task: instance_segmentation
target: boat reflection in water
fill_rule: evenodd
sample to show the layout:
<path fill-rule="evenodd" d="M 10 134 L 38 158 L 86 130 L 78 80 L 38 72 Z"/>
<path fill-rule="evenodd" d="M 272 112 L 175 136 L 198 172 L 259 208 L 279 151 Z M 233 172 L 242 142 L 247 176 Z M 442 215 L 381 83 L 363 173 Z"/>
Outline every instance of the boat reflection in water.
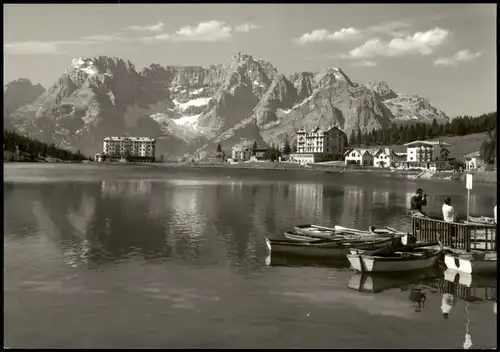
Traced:
<path fill-rule="evenodd" d="M 341 268 L 349 269 L 349 263 L 345 256 L 334 256 L 331 258 L 317 258 L 311 257 L 295 256 L 287 254 L 275 253 L 271 253 L 266 259 L 266 265 L 271 266 L 289 266 L 296 267 L 300 266 L 315 267 L 323 267 L 336 268 L 343 269 Z"/>
<path fill-rule="evenodd" d="M 439 269 L 433 268 L 427 268 L 429 269 L 400 273 L 402 272 L 390 273 L 381 273 L 375 274 L 360 273 L 358 272 L 352 275 L 348 284 L 348 288 L 361 292 L 378 293 L 391 289 L 400 288 L 402 292 L 409 290 L 409 285 L 421 280 L 435 278 L 439 277 L 440 273 Z"/>

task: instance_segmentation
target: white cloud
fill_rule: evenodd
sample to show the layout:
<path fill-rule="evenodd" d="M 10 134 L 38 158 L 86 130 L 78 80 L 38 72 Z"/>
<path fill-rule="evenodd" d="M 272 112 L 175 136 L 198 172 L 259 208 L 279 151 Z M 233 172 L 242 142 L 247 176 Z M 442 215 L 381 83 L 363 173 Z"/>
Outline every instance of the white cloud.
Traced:
<path fill-rule="evenodd" d="M 235 26 L 234 29 L 235 31 L 240 32 L 249 32 L 254 29 L 258 29 L 261 27 L 257 25 L 252 23 L 246 23 L 244 24 Z"/>
<path fill-rule="evenodd" d="M 472 61 L 478 58 L 482 55 L 482 52 L 471 53 L 469 50 L 459 50 L 458 52 L 451 56 L 446 58 L 442 57 L 439 58 L 434 61 L 434 65 L 439 66 L 457 66 L 459 63 Z"/>
<path fill-rule="evenodd" d="M 211 42 L 220 41 L 228 39 L 232 37 L 232 31 L 231 27 L 222 22 L 216 20 L 212 20 L 207 22 L 202 22 L 195 26 L 187 26 L 183 27 L 176 32 L 174 36 L 170 36 L 173 40 L 178 41 L 190 41 Z"/>
<path fill-rule="evenodd" d="M 361 61 L 357 61 L 352 63 L 351 66 L 358 67 L 373 67 L 378 66 L 378 63 L 373 61 L 367 60 L 363 60 Z"/>
<path fill-rule="evenodd" d="M 85 36 L 75 40 L 65 40 L 43 41 L 23 41 L 7 43 L 4 46 L 6 54 L 11 55 L 58 55 L 64 53 L 64 47 L 70 46 L 87 45 L 97 44 L 105 42 L 127 41 L 134 40 L 134 38 L 121 36 L 120 32 L 112 34 L 102 34 Z"/>
<path fill-rule="evenodd" d="M 160 32 L 163 28 L 165 23 L 159 22 L 156 24 L 147 26 L 143 26 L 135 25 L 128 27 L 129 30 L 137 31 L 141 31 Z"/>
<path fill-rule="evenodd" d="M 365 59 L 381 56 L 396 57 L 415 54 L 428 55 L 434 52 L 435 48 L 444 43 L 449 35 L 449 31 L 438 27 L 424 32 L 418 32 L 411 36 L 407 36 L 403 38 L 395 38 L 390 41 L 383 41 L 377 38 L 369 40 L 362 45 L 350 51 L 347 55 L 343 55 L 344 58 Z"/>
<path fill-rule="evenodd" d="M 304 44 L 317 42 L 334 41 L 344 41 L 357 39 L 361 37 L 361 32 L 353 27 L 343 28 L 338 31 L 334 32 L 330 31 L 326 29 L 318 29 L 311 31 L 313 32 L 303 34 L 300 38 L 295 40 L 300 44 Z"/>
<path fill-rule="evenodd" d="M 84 41 L 93 42 L 93 43 L 102 42 L 123 41 L 132 40 L 132 38 L 123 36 L 119 33 L 114 33 L 116 34 L 102 34 L 86 36 L 81 38 L 83 42 Z"/>
<path fill-rule="evenodd" d="M 63 53 L 61 46 L 66 45 L 71 45 L 92 44 L 92 41 L 86 40 L 62 40 L 58 41 L 24 41 L 7 43 L 4 45 L 5 51 L 7 55 L 57 55 Z"/>
<path fill-rule="evenodd" d="M 164 33 L 154 36 L 139 38 L 142 40 L 148 42 L 153 42 L 157 40 L 164 40 L 182 42 L 215 42 L 227 40 L 233 37 L 234 32 L 248 32 L 254 29 L 261 28 L 258 25 L 250 23 L 246 23 L 239 25 L 232 26 L 225 23 L 225 22 L 214 20 L 202 22 L 195 26 L 185 26 L 181 28 L 174 33 Z"/>
<path fill-rule="evenodd" d="M 55 42 L 46 42 L 28 41 L 23 42 L 6 43 L 4 47 L 7 54 L 14 55 L 49 55 L 60 54 L 59 48 Z"/>
<path fill-rule="evenodd" d="M 400 29 L 411 27 L 411 25 L 408 20 L 399 20 L 397 21 L 392 21 L 383 23 L 373 26 L 366 29 L 367 32 L 376 33 L 381 33 L 389 35 L 395 37 L 399 37 L 404 36 L 409 34 L 405 31 L 403 31 Z"/>
<path fill-rule="evenodd" d="M 6 43 L 4 47 L 7 55 L 54 55 L 64 53 L 63 47 L 69 45 L 87 45 L 103 43 L 134 41 L 140 41 L 148 43 L 154 43 L 158 41 L 167 41 L 215 42 L 226 40 L 232 37 L 234 32 L 248 32 L 261 27 L 252 23 L 246 23 L 239 25 L 231 26 L 219 21 L 211 20 L 212 21 L 202 22 L 195 26 L 184 26 L 174 33 L 160 33 L 153 35 L 140 37 L 126 36 L 122 33 L 100 34 L 84 36 L 76 40 L 44 41 L 26 41 Z M 140 27 L 142 26 L 133 26 L 127 28 L 131 30 L 141 31 L 160 32 L 164 25 L 162 22 L 155 25 Z"/>

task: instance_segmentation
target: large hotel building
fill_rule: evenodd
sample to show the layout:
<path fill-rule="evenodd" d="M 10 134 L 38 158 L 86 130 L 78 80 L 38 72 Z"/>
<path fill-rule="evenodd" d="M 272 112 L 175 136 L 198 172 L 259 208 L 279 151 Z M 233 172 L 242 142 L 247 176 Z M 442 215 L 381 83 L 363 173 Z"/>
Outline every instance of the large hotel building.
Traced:
<path fill-rule="evenodd" d="M 156 140 L 148 137 L 106 137 L 103 141 L 103 154 L 96 154 L 96 161 L 108 160 L 111 161 L 124 160 L 138 162 L 155 162 L 155 154 Z"/>

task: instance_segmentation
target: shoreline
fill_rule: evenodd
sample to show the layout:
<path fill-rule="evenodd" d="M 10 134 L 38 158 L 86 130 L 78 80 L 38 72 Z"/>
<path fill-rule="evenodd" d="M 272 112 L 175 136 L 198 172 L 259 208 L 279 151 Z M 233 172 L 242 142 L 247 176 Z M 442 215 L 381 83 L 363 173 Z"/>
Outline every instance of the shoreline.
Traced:
<path fill-rule="evenodd" d="M 425 171 L 405 170 L 396 170 L 373 168 L 355 168 L 351 167 L 341 168 L 327 165 L 315 164 L 305 167 L 295 163 L 279 162 L 264 162 L 239 164 L 217 163 L 179 163 L 175 162 L 153 163 L 131 163 L 107 162 L 101 163 L 91 162 L 89 163 L 42 163 L 45 164 L 73 164 L 71 165 L 79 164 L 87 166 L 96 166 L 100 167 L 113 166 L 136 166 L 161 168 L 192 169 L 230 169 L 253 170 L 278 171 L 285 172 L 311 172 L 319 174 L 342 174 L 346 173 L 365 174 L 367 173 L 384 177 L 391 176 L 412 180 L 465 182 L 465 172 L 457 173 L 445 171 L 432 174 L 431 177 L 417 177 L 423 175 Z M 471 172 L 473 175 L 473 183 L 489 185 L 497 185 L 497 179 L 496 171 L 487 171 L 483 172 Z M 28 162 L 6 162 L 9 164 L 31 164 Z M 36 162 L 33 163 L 41 164 Z"/>
<path fill-rule="evenodd" d="M 313 164 L 307 167 L 301 166 L 295 163 L 279 162 L 266 162 L 238 164 L 218 163 L 185 163 L 168 162 L 164 163 L 130 163 L 126 164 L 116 163 L 112 165 L 137 165 L 155 167 L 198 169 L 206 168 L 211 169 L 232 169 L 255 170 L 277 171 L 288 172 L 308 172 L 332 174 L 336 174 L 353 173 L 358 174 L 369 173 L 375 175 L 405 178 L 412 180 L 465 182 L 465 176 L 466 172 L 456 173 L 447 171 L 434 173 L 431 177 L 416 177 L 424 173 L 424 171 L 406 170 L 395 170 L 375 168 L 352 168 L 354 167 L 341 168 L 327 165 Z M 488 171 L 484 172 L 471 172 L 474 176 L 473 183 L 492 185 L 497 185 L 497 180 L 496 171 Z"/>

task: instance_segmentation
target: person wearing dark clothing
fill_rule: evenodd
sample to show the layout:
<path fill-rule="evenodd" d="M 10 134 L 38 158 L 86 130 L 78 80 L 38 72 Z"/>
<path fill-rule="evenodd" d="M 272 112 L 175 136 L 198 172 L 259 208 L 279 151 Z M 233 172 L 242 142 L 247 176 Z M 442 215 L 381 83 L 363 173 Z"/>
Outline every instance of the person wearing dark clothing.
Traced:
<path fill-rule="evenodd" d="M 418 213 L 422 213 L 421 214 L 426 216 L 426 214 L 422 211 L 422 207 L 427 205 L 427 194 L 423 192 L 424 191 L 420 188 L 419 188 L 411 199 L 411 203 L 410 212 L 414 215 L 418 215 Z"/>

